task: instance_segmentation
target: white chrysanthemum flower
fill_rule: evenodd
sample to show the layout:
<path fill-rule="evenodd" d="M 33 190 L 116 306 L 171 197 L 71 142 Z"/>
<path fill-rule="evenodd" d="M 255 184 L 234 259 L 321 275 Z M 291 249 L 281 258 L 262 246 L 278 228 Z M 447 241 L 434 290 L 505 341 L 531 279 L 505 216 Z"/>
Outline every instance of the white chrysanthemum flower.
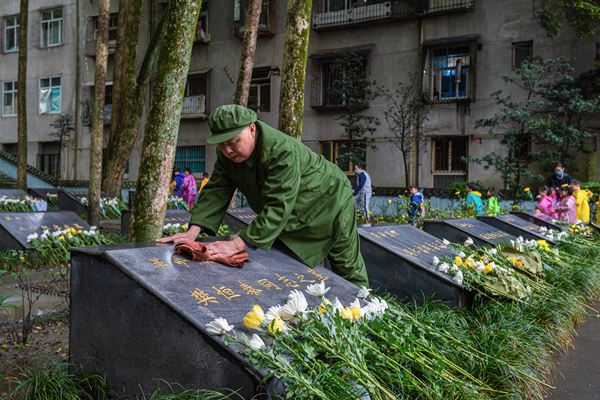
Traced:
<path fill-rule="evenodd" d="M 437 266 L 440 262 L 439 258 L 436 256 L 434 256 L 432 260 L 432 264 L 433 266 Z"/>
<path fill-rule="evenodd" d="M 348 307 L 351 308 L 355 307 L 360 309 L 361 307 L 360 301 L 359 298 L 355 298 L 349 305 Z"/>
<path fill-rule="evenodd" d="M 257 350 L 261 349 L 265 347 L 265 344 L 261 337 L 256 334 L 253 334 L 248 344 L 252 349 Z"/>
<path fill-rule="evenodd" d="M 463 275 L 461 271 L 459 270 L 454 276 L 452 280 L 456 283 L 460 285 L 463 283 Z"/>
<path fill-rule="evenodd" d="M 272 306 L 266 311 L 265 316 L 263 323 L 267 325 L 271 323 L 274 319 L 278 317 L 280 318 L 282 317 L 281 313 L 282 307 L 281 305 L 275 305 L 277 306 Z"/>
<path fill-rule="evenodd" d="M 342 303 L 341 303 L 337 297 L 336 297 L 332 303 L 332 307 L 335 312 L 335 310 L 339 311 L 343 309 L 344 308 Z"/>
<path fill-rule="evenodd" d="M 472 238 L 470 237 L 469 237 L 465 240 L 464 245 L 468 247 L 469 246 L 474 245 L 474 242 Z"/>
<path fill-rule="evenodd" d="M 494 255 L 498 254 L 496 253 L 498 252 L 496 248 L 492 248 L 491 250 L 490 248 L 490 253 Z"/>
<path fill-rule="evenodd" d="M 363 286 L 359 289 L 357 296 L 359 298 L 365 299 L 368 298 L 372 289 L 367 288 Z"/>
<path fill-rule="evenodd" d="M 225 334 L 230 331 L 235 327 L 229 324 L 225 318 L 220 317 L 205 325 L 205 328 L 209 334 L 216 335 L 221 335 Z"/>
<path fill-rule="evenodd" d="M 450 268 L 450 273 L 454 274 L 455 273 L 459 271 L 459 267 L 455 264 L 453 264 Z"/>
<path fill-rule="evenodd" d="M 450 245 L 450 241 L 448 241 L 448 240 L 444 238 L 442 241 L 442 243 L 446 246 Z"/>
<path fill-rule="evenodd" d="M 282 307 L 281 312 L 281 316 L 283 320 L 291 320 L 301 315 L 307 310 L 308 304 L 306 299 L 303 293 L 297 290 L 294 290 L 289 294 L 287 303 Z"/>
<path fill-rule="evenodd" d="M 437 267 L 438 271 L 442 272 L 447 274 L 450 268 L 450 266 L 446 263 L 440 263 Z"/>
<path fill-rule="evenodd" d="M 466 256 L 466 254 L 462 251 L 457 254 L 457 255 L 462 258 L 465 258 Z"/>
<path fill-rule="evenodd" d="M 29 242 L 33 240 L 38 239 L 39 235 L 36 233 L 34 233 L 27 236 L 27 242 Z"/>
<path fill-rule="evenodd" d="M 477 271 L 480 273 L 484 271 L 483 270 L 485 267 L 485 265 L 481 262 L 476 262 L 475 266 Z"/>
<path fill-rule="evenodd" d="M 305 292 L 309 294 L 316 297 L 323 297 L 330 289 L 329 287 L 325 287 L 325 282 L 323 281 L 319 281 L 321 282 L 315 284 L 309 285 L 306 287 Z"/>

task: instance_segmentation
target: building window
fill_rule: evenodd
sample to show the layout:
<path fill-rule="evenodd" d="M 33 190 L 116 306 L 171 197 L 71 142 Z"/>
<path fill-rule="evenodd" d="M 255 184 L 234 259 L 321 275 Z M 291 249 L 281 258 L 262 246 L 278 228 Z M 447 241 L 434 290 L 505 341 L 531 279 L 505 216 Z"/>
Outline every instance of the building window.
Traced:
<path fill-rule="evenodd" d="M 60 161 L 60 148 L 58 142 L 46 142 L 44 143 L 40 143 L 40 151 L 37 156 L 37 168 L 42 171 L 49 175 L 59 177 L 60 167 L 59 163 Z"/>
<path fill-rule="evenodd" d="M 41 12 L 41 47 L 50 47 L 60 45 L 63 43 L 62 33 L 63 17 L 63 11 L 61 7 L 56 9 L 49 10 Z"/>
<path fill-rule="evenodd" d="M 471 58 L 470 51 L 470 46 L 464 46 L 452 47 L 432 50 L 431 65 L 431 94 L 433 101 L 444 101 L 462 99 L 469 97 L 471 88 L 470 75 Z"/>
<path fill-rule="evenodd" d="M 436 137 L 432 138 L 433 156 L 433 181 L 434 188 L 447 189 L 449 185 L 455 182 L 467 180 L 467 164 L 465 160 L 468 154 L 468 137 Z"/>
<path fill-rule="evenodd" d="M 274 0 L 262 0 L 262 5 L 258 29 L 258 35 L 268 35 L 273 34 L 272 30 L 274 14 Z M 245 27 L 245 19 L 247 12 L 249 0 L 234 0 L 234 21 L 236 28 L 236 32 L 239 36 L 243 34 Z"/>
<path fill-rule="evenodd" d="M 10 16 L 5 18 L 4 23 L 4 45 L 5 43 L 4 51 L 9 52 L 18 51 L 19 21 L 19 16 L 15 15 L 16 16 Z"/>
<path fill-rule="evenodd" d="M 176 153 L 174 165 L 174 168 L 179 168 L 183 172 L 185 168 L 189 168 L 193 174 L 200 174 L 205 172 L 205 146 L 182 146 L 176 148 Z"/>
<path fill-rule="evenodd" d="M 512 68 L 515 69 L 520 67 L 524 60 L 528 60 L 532 57 L 533 53 L 533 41 L 526 41 L 524 42 L 518 42 L 512 44 Z"/>
<path fill-rule="evenodd" d="M 3 85 L 2 108 L 2 114 L 4 117 L 13 116 L 17 116 L 17 84 L 16 80 L 11 82 L 4 82 Z"/>
<path fill-rule="evenodd" d="M 206 43 L 210 41 L 210 35 L 208 29 L 208 1 L 204 0 L 202 4 L 201 12 L 198 21 L 197 28 L 196 26 L 195 42 Z"/>
<path fill-rule="evenodd" d="M 206 118 L 207 114 L 206 100 L 207 96 L 207 90 L 208 76 L 207 72 L 202 74 L 192 74 L 188 76 L 184 94 L 184 100 L 181 114 L 181 118 Z"/>
<path fill-rule="evenodd" d="M 255 68 L 252 74 L 252 78 L 249 90 L 248 107 L 249 108 L 257 112 L 270 112 L 270 94 L 271 86 L 270 84 L 271 70 L 270 66 L 265 68 Z"/>
<path fill-rule="evenodd" d="M 367 78 L 367 55 L 363 53 L 345 53 L 347 54 L 316 58 L 316 72 L 313 77 L 314 78 L 312 91 L 311 106 L 315 108 L 341 108 L 351 106 L 368 107 L 368 103 L 365 97 L 368 83 Z"/>
<path fill-rule="evenodd" d="M 358 153 L 363 154 L 363 162 L 366 162 L 366 141 L 361 141 L 352 143 L 352 142 L 345 140 L 341 140 L 337 141 L 324 141 L 320 142 L 321 155 L 329 161 L 335 164 L 347 174 L 353 174 L 353 167 L 350 153 Z M 350 152 L 353 146 L 357 148 Z"/>
<path fill-rule="evenodd" d="M 61 77 L 51 77 L 49 78 L 44 78 L 40 79 L 39 98 L 39 114 L 57 114 L 61 112 Z"/>

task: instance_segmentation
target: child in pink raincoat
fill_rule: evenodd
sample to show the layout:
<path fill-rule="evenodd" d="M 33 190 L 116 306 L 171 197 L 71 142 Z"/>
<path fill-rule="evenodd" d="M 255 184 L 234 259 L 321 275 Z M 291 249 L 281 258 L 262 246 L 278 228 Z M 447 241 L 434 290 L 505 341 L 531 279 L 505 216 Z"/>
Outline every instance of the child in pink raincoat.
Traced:
<path fill-rule="evenodd" d="M 560 189 L 561 199 L 556 209 L 559 214 L 559 219 L 570 224 L 574 224 L 577 220 L 576 201 L 575 197 L 573 195 L 573 189 L 571 186 L 567 186 Z"/>
<path fill-rule="evenodd" d="M 187 203 L 189 208 L 192 209 L 195 203 L 196 198 L 197 188 L 196 181 L 194 176 L 189 168 L 186 168 L 184 173 L 185 175 L 183 183 L 183 199 Z"/>
<path fill-rule="evenodd" d="M 546 216 L 557 219 L 559 217 L 555 211 L 555 202 L 551 195 L 550 189 L 546 186 L 542 186 L 539 190 L 539 195 L 540 195 L 538 204 L 536 207 L 536 213 L 540 213 Z"/>

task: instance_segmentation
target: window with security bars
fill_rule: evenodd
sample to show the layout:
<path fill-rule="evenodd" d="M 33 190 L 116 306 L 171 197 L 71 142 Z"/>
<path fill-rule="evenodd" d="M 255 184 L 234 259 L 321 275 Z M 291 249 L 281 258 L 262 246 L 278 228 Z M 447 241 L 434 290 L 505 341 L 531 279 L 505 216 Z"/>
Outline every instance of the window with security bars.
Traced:
<path fill-rule="evenodd" d="M 349 174 L 353 173 L 353 168 L 350 156 L 352 146 L 358 147 L 352 151 L 353 154 L 360 153 L 364 153 L 362 158 L 366 163 L 366 141 L 350 143 L 350 141 L 342 140 L 337 141 L 324 141 L 320 142 L 321 155 L 327 160 L 335 164 L 346 173 Z"/>
<path fill-rule="evenodd" d="M 270 83 L 271 71 L 270 67 L 264 68 L 256 68 L 253 70 L 251 82 L 249 90 L 248 107 L 249 108 L 257 112 L 270 112 L 270 95 L 271 87 Z"/>
<path fill-rule="evenodd" d="M 17 116 L 17 84 L 16 80 L 11 82 L 4 82 L 2 86 L 3 91 L 2 100 L 2 116 L 6 117 L 9 116 Z"/>
<path fill-rule="evenodd" d="M 519 68 L 524 61 L 530 59 L 533 55 L 533 41 L 525 41 L 523 42 L 517 42 L 512 44 L 512 68 L 515 69 Z"/>
<path fill-rule="evenodd" d="M 368 107 L 368 101 L 366 97 L 369 82 L 367 76 L 367 54 L 351 52 L 315 58 L 314 64 L 316 69 L 313 78 L 313 85 L 311 89 L 311 107 L 319 109 L 354 107 L 364 108 Z"/>
<path fill-rule="evenodd" d="M 41 12 L 41 38 L 40 47 L 49 47 L 61 45 L 63 42 L 62 32 L 63 24 L 63 8 L 57 8 L 55 9 L 47 10 Z"/>
<path fill-rule="evenodd" d="M 207 114 L 207 104 L 206 104 L 208 84 L 208 74 L 204 73 L 205 74 L 193 74 L 189 75 L 187 81 L 184 93 L 184 100 L 181 114 L 181 118 L 205 118 Z"/>
<path fill-rule="evenodd" d="M 463 99 L 469 97 L 471 88 L 470 81 L 470 70 L 471 64 L 470 45 L 462 46 L 433 49 L 431 60 L 431 98 L 435 101 L 443 101 L 459 99 Z"/>
<path fill-rule="evenodd" d="M 19 18 L 18 14 L 13 16 L 9 16 L 4 18 L 4 51 L 9 52 L 18 51 L 18 40 L 19 22 Z"/>
<path fill-rule="evenodd" d="M 467 137 L 437 137 L 432 140 L 433 146 L 434 162 L 433 173 L 455 173 L 457 172 L 466 173 L 467 169 L 467 164 L 464 158 L 466 158 L 468 154 L 468 141 Z"/>
<path fill-rule="evenodd" d="M 205 172 L 205 146 L 181 146 L 176 148 L 176 153 L 174 165 L 174 168 L 179 168 L 183 172 L 185 168 L 189 168 L 193 174 L 200 174 Z"/>

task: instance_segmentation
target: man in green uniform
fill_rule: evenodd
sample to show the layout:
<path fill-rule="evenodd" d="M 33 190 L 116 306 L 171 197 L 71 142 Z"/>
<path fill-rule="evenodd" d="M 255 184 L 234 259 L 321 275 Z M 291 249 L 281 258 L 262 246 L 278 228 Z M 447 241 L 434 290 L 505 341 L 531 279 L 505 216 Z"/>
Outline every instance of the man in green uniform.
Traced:
<path fill-rule="evenodd" d="M 237 253 L 248 245 L 264 249 L 270 249 L 277 239 L 307 265 L 313 267 L 328 259 L 333 271 L 358 286 L 368 286 L 367 272 L 360 252 L 354 205 L 351 186 L 345 174 L 337 167 L 312 151 L 299 141 L 258 120 L 255 111 L 236 105 L 225 105 L 217 108 L 210 116 L 208 122 L 212 134 L 207 141 L 211 144 L 218 144 L 217 159 L 211 179 L 201 192 L 197 206 L 193 209 L 189 232 L 158 239 L 162 243 L 195 240 L 201 231 L 212 233 L 217 231 L 236 189 L 240 190 L 246 197 L 250 206 L 257 214 L 255 220 L 231 240 L 212 243 L 208 247 L 208 253 L 228 255 Z"/>

